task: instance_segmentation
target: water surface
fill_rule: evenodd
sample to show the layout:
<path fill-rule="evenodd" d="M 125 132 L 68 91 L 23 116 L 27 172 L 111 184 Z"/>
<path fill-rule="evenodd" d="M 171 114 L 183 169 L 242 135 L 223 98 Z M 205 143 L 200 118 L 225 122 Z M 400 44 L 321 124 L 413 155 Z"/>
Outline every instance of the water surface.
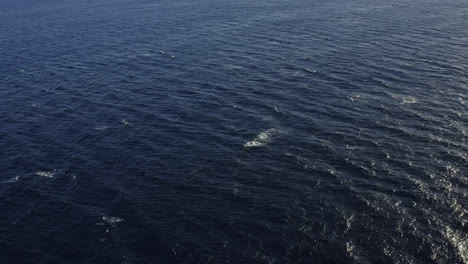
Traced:
<path fill-rule="evenodd" d="M 464 1 L 299 0 L 181 1 L 149 0 L 56 1 L 5 0 L 0 3 L 0 263 L 6 263 L 448 263 L 468 263 L 468 3 Z"/>

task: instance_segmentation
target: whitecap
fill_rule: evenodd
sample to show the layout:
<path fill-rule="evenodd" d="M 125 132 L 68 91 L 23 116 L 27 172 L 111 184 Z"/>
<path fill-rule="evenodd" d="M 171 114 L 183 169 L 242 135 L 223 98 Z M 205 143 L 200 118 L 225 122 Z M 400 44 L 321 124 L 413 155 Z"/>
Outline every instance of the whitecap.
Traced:
<path fill-rule="evenodd" d="M 0 182 L 1 183 L 11 183 L 18 182 L 20 178 L 21 177 L 17 176 L 15 177 L 14 177 L 8 180 Z"/>
<path fill-rule="evenodd" d="M 260 147 L 265 145 L 266 144 L 271 142 L 271 136 L 276 133 L 277 133 L 277 130 L 273 128 L 271 128 L 267 130 L 263 132 L 262 132 L 256 136 L 254 140 L 249 141 L 243 145 L 245 146 L 243 147 Z"/>
<path fill-rule="evenodd" d="M 355 100 L 361 99 L 364 99 L 364 96 L 360 94 L 354 94 L 348 97 L 353 103 Z"/>
<path fill-rule="evenodd" d="M 468 263 L 468 236 L 467 236 L 462 233 L 452 230 L 450 227 L 446 226 L 446 231 L 445 229 L 444 235 L 456 249 L 459 256 L 460 256 L 464 263 Z"/>
<path fill-rule="evenodd" d="M 245 147 L 259 147 L 264 145 L 264 142 L 260 142 L 256 140 L 252 140 L 254 141 L 250 141 L 244 144 Z"/>
<path fill-rule="evenodd" d="M 34 173 L 37 175 L 43 177 L 49 178 L 53 178 L 56 174 L 56 172 L 46 171 L 39 171 Z"/>
<path fill-rule="evenodd" d="M 350 229 L 354 218 L 354 214 L 353 214 L 348 218 L 346 220 L 346 228 L 345 232 L 348 232 Z"/>
<path fill-rule="evenodd" d="M 417 102 L 416 98 L 409 96 L 407 96 L 403 98 L 403 103 L 408 104 L 412 104 L 417 103 Z"/>
<path fill-rule="evenodd" d="M 112 226 L 113 227 L 115 227 L 117 223 L 119 223 L 125 221 L 125 219 L 117 217 L 109 217 L 103 216 L 102 219 L 104 221 L 108 224 Z"/>
<path fill-rule="evenodd" d="M 348 242 L 346 242 L 346 250 L 348 254 L 352 255 L 355 247 L 353 243 L 350 241 Z"/>
<path fill-rule="evenodd" d="M 115 217 L 107 217 L 103 216 L 102 219 L 103 220 L 109 223 L 116 223 L 124 221 L 124 219 L 123 218 Z"/>
<path fill-rule="evenodd" d="M 122 120 L 121 121 L 122 126 L 127 126 L 128 125 L 128 121 L 124 119 Z"/>

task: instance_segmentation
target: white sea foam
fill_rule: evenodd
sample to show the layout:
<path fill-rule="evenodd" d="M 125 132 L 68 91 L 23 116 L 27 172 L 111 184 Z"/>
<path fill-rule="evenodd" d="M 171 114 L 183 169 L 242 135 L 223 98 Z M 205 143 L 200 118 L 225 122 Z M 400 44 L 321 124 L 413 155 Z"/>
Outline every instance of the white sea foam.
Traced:
<path fill-rule="evenodd" d="M 105 130 L 109 128 L 108 126 L 98 126 L 100 127 L 96 127 L 95 130 L 99 130 L 100 131 Z"/>
<path fill-rule="evenodd" d="M 346 228 L 345 232 L 348 232 L 350 229 L 354 218 L 354 214 L 353 214 L 348 218 L 346 220 Z"/>
<path fill-rule="evenodd" d="M 275 111 L 275 112 L 279 113 L 280 112 L 276 106 L 268 104 L 267 106 L 274 109 Z"/>
<path fill-rule="evenodd" d="M 107 222 L 110 223 L 116 223 L 124 221 L 124 219 L 116 217 L 107 217 L 103 216 L 102 219 Z"/>
<path fill-rule="evenodd" d="M 399 94 L 388 93 L 388 95 L 395 99 L 399 101 L 403 104 L 414 104 L 418 102 L 416 98 L 411 96 L 407 96 Z"/>
<path fill-rule="evenodd" d="M 347 242 L 346 243 L 346 250 L 348 254 L 353 255 L 354 245 L 351 241 Z"/>
<path fill-rule="evenodd" d="M 293 77 L 304 77 L 305 75 L 303 72 L 297 71 L 293 74 Z"/>
<path fill-rule="evenodd" d="M 36 175 L 48 178 L 53 178 L 56 174 L 56 172 L 48 171 L 39 171 L 34 173 L 36 174 Z"/>
<path fill-rule="evenodd" d="M 122 126 L 127 126 L 128 125 L 128 121 L 124 119 L 122 120 L 121 121 Z"/>
<path fill-rule="evenodd" d="M 405 96 L 407 97 L 403 97 L 403 103 L 408 104 L 412 104 L 417 103 L 417 102 L 416 98 L 409 96 Z"/>
<path fill-rule="evenodd" d="M 102 220 L 114 227 L 117 225 L 115 224 L 125 221 L 125 219 L 117 217 L 108 217 L 104 216 L 103 215 Z"/>
<path fill-rule="evenodd" d="M 18 182 L 20 178 L 21 177 L 17 176 L 15 177 L 5 181 L 0 182 L 1 183 L 11 183 Z"/>
<path fill-rule="evenodd" d="M 258 134 L 254 140 L 249 141 L 243 145 L 245 146 L 243 147 L 260 147 L 265 145 L 266 144 L 271 142 L 271 137 L 272 135 L 277 133 L 279 131 L 275 130 L 277 129 L 271 128 L 267 130 Z"/>
<path fill-rule="evenodd" d="M 450 242 L 457 250 L 459 255 L 464 263 L 468 264 L 468 236 L 453 230 L 450 227 L 446 226 L 446 230 L 444 234 L 445 236 Z"/>
<path fill-rule="evenodd" d="M 348 97 L 353 103 L 355 100 L 362 99 L 363 99 L 363 95 L 359 94 L 355 94 Z"/>

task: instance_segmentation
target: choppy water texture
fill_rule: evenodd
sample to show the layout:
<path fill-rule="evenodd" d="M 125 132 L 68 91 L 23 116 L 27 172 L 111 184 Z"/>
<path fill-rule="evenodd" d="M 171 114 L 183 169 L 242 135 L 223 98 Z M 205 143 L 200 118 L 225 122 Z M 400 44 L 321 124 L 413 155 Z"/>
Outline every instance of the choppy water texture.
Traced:
<path fill-rule="evenodd" d="M 332 0 L 237 0 L 152 1 L 148 0 L 43 0 L 2 0 L 0 6 L 0 263 L 364 263 L 468 263 L 468 1 Z"/>

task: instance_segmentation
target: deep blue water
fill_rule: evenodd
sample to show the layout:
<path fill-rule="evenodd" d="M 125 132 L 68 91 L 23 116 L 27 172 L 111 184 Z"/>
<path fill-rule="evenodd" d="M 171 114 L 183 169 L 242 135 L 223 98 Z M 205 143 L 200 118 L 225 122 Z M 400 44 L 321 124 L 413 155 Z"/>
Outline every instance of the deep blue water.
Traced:
<path fill-rule="evenodd" d="M 113 264 L 170 263 L 468 263 L 468 3 L 464 0 L 385 0 L 183 0 L 42 0 L 1 0 L 0 13 L 0 263 L 108 263 Z"/>

